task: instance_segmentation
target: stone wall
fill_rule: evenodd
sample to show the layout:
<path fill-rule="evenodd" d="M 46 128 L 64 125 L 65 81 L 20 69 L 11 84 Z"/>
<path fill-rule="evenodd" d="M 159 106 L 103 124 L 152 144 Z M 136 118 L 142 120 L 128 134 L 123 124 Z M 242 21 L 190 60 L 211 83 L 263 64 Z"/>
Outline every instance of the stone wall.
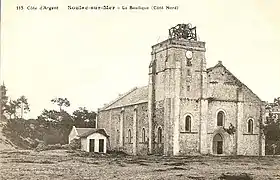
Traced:
<path fill-rule="evenodd" d="M 163 100 L 164 98 L 165 93 L 164 88 L 165 77 L 165 73 L 163 72 L 158 73 L 155 77 L 155 100 L 158 101 Z"/>
<path fill-rule="evenodd" d="M 225 128 L 229 128 L 230 124 L 232 124 L 236 129 L 237 125 L 237 106 L 236 102 L 220 101 L 211 101 L 213 102 L 209 102 L 208 115 L 208 125 L 207 129 L 208 139 L 208 143 L 207 148 L 208 146 L 208 151 L 211 155 L 213 152 L 213 146 L 212 148 L 213 142 L 213 137 L 218 133 L 223 137 L 224 143 L 224 154 L 229 155 L 233 155 L 236 151 L 236 135 L 230 135 L 221 127 L 217 126 L 217 115 L 219 111 L 223 111 L 225 113 L 224 126 Z"/>
<path fill-rule="evenodd" d="M 127 106 L 123 108 L 124 118 L 123 133 L 124 145 L 122 148 L 119 143 L 120 138 L 120 120 L 122 108 L 111 109 L 104 111 L 100 111 L 98 115 L 98 128 L 104 128 L 110 137 L 108 142 L 111 150 L 122 150 L 129 154 L 133 154 L 133 138 L 137 138 L 138 142 L 137 147 L 137 153 L 142 155 L 147 154 L 148 150 L 148 129 L 149 131 L 148 122 L 147 107 L 147 103 L 142 103 L 137 105 L 137 137 L 133 137 L 133 118 L 134 110 L 135 106 Z M 143 127 L 145 130 L 145 142 L 142 141 L 142 133 Z M 131 144 L 128 140 L 128 132 L 129 128 L 131 131 Z"/>
<path fill-rule="evenodd" d="M 214 68 L 210 71 L 208 73 L 208 82 L 211 83 L 215 83 L 220 82 L 218 83 L 226 84 L 237 85 L 237 79 L 235 79 L 235 77 L 222 66 L 221 62 L 219 62 L 219 64 Z"/>
<path fill-rule="evenodd" d="M 97 128 L 104 128 L 109 136 L 111 137 L 112 135 L 111 128 L 110 128 L 107 126 L 111 124 L 110 111 L 101 111 L 103 112 L 98 112 L 97 123 Z"/>
<path fill-rule="evenodd" d="M 156 154 L 162 154 L 163 152 L 163 148 L 164 148 L 163 144 L 165 136 L 164 131 L 164 101 L 156 101 L 155 104 L 155 110 L 153 122 L 154 124 L 154 139 L 155 137 L 154 152 Z M 159 142 L 158 131 L 159 128 L 163 129 L 162 130 L 162 141 L 161 143 Z"/>
<path fill-rule="evenodd" d="M 114 149 L 119 147 L 120 133 L 120 123 L 121 109 L 119 108 L 117 109 L 115 109 L 111 110 L 111 120 L 112 121 L 108 120 L 109 121 L 106 125 L 108 126 L 106 128 L 105 126 L 106 133 L 108 128 L 110 132 L 109 136 L 109 142 L 110 144 Z"/>
<path fill-rule="evenodd" d="M 261 108 L 259 104 L 254 103 L 250 102 L 245 102 L 243 106 L 243 121 L 241 121 L 240 125 L 241 129 L 240 129 L 242 136 L 239 138 L 243 141 L 241 142 L 243 143 L 239 144 L 240 155 L 257 155 L 259 154 L 259 150 L 260 142 L 259 143 L 260 134 L 259 125 L 260 125 L 259 121 L 261 116 L 260 112 Z M 253 120 L 253 133 L 249 133 L 248 130 L 248 122 L 249 118 Z"/>
<path fill-rule="evenodd" d="M 148 133 L 149 129 L 148 122 L 148 104 L 146 103 L 142 103 L 144 104 L 139 104 L 137 108 L 138 109 L 137 113 L 138 121 L 137 129 L 138 137 L 138 141 L 137 154 L 142 155 L 147 155 L 148 153 L 148 138 L 149 140 Z M 145 131 L 145 142 L 143 142 L 142 131 L 144 127 Z"/>
<path fill-rule="evenodd" d="M 243 121 L 240 122 L 240 127 L 242 127 L 240 130 L 241 137 L 240 135 L 240 140 L 243 142 L 239 144 L 239 151 L 240 155 L 257 155 L 261 154 L 264 155 L 263 149 L 264 143 L 264 139 L 263 134 L 260 133 L 260 121 L 264 121 L 264 106 L 258 97 L 249 89 L 244 85 L 242 88 L 243 102 L 244 100 L 243 107 Z M 249 118 L 253 120 L 253 133 L 249 133 L 248 130 L 248 122 Z"/>
<path fill-rule="evenodd" d="M 199 152 L 199 126 L 200 118 L 199 105 L 199 101 L 197 100 L 183 98 L 185 99 L 181 99 L 180 110 L 180 154 L 184 154 L 189 155 L 194 154 Z M 187 115 L 191 115 L 191 131 L 186 133 L 185 128 L 185 119 Z"/>
<path fill-rule="evenodd" d="M 186 55 L 185 56 L 186 51 L 184 50 L 176 50 L 176 59 L 181 59 L 181 76 L 180 97 L 183 98 L 197 99 L 201 97 L 201 85 L 202 87 L 201 80 L 201 69 L 203 69 L 206 65 L 205 63 L 204 65 L 205 57 L 205 52 L 199 51 L 193 51 L 193 53 L 191 61 L 192 65 L 191 66 L 187 66 L 187 62 Z M 191 87 L 190 88 L 189 92 L 187 89 L 187 86 Z M 188 70 L 190 74 L 188 76 Z"/>
<path fill-rule="evenodd" d="M 133 150 L 132 152 L 132 145 L 133 139 L 136 137 L 133 137 L 133 120 L 134 106 L 129 106 L 124 108 L 124 128 L 123 126 L 124 130 L 124 149 L 123 149 L 126 153 L 131 154 L 132 154 Z M 131 142 L 128 141 L 128 133 L 129 129 L 131 132 Z"/>
<path fill-rule="evenodd" d="M 208 115 L 209 119 L 208 124 L 208 132 L 206 133 L 213 133 L 217 128 L 217 114 L 219 111 L 223 111 L 225 114 L 224 127 L 228 128 L 230 124 L 230 123 L 235 127 L 236 127 L 237 115 L 236 117 L 237 111 L 237 105 L 235 102 L 219 101 L 211 101 L 213 102 L 209 102 L 209 108 Z"/>
<path fill-rule="evenodd" d="M 215 100 L 235 101 L 237 100 L 237 92 L 238 86 L 234 85 L 230 85 L 219 83 L 210 83 L 208 86 L 207 92 L 207 96 L 214 99 Z"/>

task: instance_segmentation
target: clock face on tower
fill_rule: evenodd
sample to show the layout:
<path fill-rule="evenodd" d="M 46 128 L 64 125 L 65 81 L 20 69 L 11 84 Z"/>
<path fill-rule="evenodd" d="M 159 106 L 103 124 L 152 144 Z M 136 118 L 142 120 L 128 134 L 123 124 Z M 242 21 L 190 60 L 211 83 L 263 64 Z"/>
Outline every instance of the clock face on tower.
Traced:
<path fill-rule="evenodd" d="M 192 51 L 186 51 L 186 55 L 187 59 L 192 59 Z"/>

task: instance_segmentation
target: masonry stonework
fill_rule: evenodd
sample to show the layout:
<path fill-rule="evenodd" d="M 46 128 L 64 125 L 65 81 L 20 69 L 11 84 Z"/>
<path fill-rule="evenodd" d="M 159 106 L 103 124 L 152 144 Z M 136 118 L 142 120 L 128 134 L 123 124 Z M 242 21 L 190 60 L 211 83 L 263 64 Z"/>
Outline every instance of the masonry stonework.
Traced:
<path fill-rule="evenodd" d="M 203 154 L 226 155 L 264 155 L 264 136 L 260 128 L 264 118 L 264 103 L 244 84 L 233 75 L 220 61 L 214 67 L 206 68 L 206 63 L 205 52 L 206 54 L 205 42 L 197 41 L 195 28 L 183 24 L 172 30 L 169 39 L 152 46 L 151 58 L 151 62 L 149 66 L 149 79 L 148 86 L 132 89 L 98 111 L 98 128 L 105 128 L 109 137 L 110 150 L 121 150 L 129 154 L 138 155 L 154 154 L 173 155 L 194 155 Z M 252 128 L 249 128 L 249 120 L 253 122 Z"/>

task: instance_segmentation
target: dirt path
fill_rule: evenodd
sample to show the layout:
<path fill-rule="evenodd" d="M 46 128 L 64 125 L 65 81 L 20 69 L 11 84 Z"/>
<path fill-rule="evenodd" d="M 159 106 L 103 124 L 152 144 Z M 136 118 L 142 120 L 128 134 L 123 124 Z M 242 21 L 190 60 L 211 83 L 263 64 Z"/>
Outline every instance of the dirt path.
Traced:
<path fill-rule="evenodd" d="M 240 157 L 236 158 L 230 157 L 185 157 L 167 158 L 155 156 L 139 157 L 134 157 L 130 156 L 126 157 L 98 156 L 84 157 L 82 153 L 71 152 L 64 150 L 55 150 L 51 151 L 44 151 L 40 152 L 30 151 L 0 151 L 0 179 L 68 179 L 72 180 L 77 179 L 173 179 L 201 179 L 219 179 L 219 177 L 228 177 L 232 175 L 244 176 L 244 180 L 252 178 L 257 180 L 274 179 L 280 179 L 280 157 Z"/>

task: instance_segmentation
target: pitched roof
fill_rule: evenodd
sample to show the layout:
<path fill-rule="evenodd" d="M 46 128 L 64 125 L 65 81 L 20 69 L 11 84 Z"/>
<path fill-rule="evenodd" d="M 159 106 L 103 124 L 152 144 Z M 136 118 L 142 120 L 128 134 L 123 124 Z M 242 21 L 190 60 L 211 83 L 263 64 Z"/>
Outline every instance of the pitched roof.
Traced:
<path fill-rule="evenodd" d="M 108 110 L 114 108 L 126 106 L 136 104 L 147 102 L 148 102 L 148 86 L 143 86 L 145 87 L 137 87 L 132 89 L 126 93 L 119 97 L 115 100 L 110 103 L 104 107 L 100 109 L 101 111 L 104 110 Z"/>
<path fill-rule="evenodd" d="M 232 76 L 232 78 L 236 81 L 236 85 L 241 86 L 239 87 L 244 87 L 252 93 L 257 99 L 261 101 L 261 99 L 249 88 L 243 83 L 235 76 L 223 65 L 221 61 L 219 61 L 216 65 L 207 69 L 207 73 L 208 73 L 215 69 L 220 67 L 224 68 L 225 71 Z"/>
<path fill-rule="evenodd" d="M 78 135 L 78 137 L 83 137 L 81 138 L 86 137 L 87 137 L 92 134 L 94 133 L 98 133 L 102 134 L 107 137 L 108 137 L 110 136 L 106 133 L 105 129 L 100 129 L 90 128 L 92 129 L 82 134 Z"/>
<path fill-rule="evenodd" d="M 76 128 L 78 135 L 80 135 L 95 129 L 96 128 Z"/>

